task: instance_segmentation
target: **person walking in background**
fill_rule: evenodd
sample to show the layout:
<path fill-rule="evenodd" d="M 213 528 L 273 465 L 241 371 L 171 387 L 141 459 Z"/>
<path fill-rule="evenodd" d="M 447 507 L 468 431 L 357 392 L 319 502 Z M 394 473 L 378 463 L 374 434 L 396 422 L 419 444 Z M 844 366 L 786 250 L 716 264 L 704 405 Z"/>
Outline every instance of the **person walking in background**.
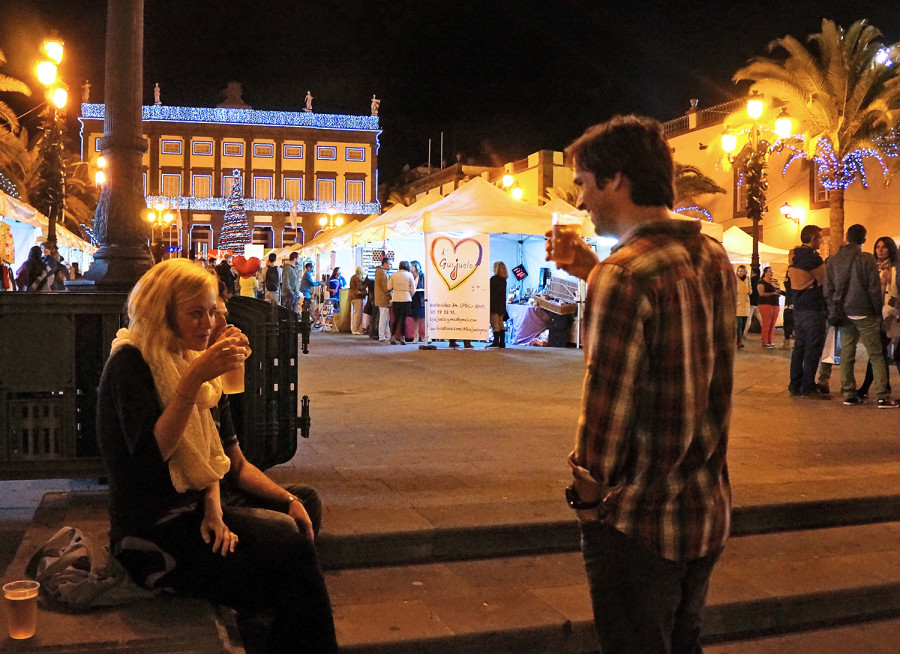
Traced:
<path fill-rule="evenodd" d="M 588 209 L 597 234 L 620 239 L 608 258 L 601 262 L 579 236 L 565 232 L 567 262 L 556 265 L 587 283 L 584 319 L 585 380 L 574 448 L 568 460 L 574 479 L 565 496 L 577 516 L 600 650 L 605 653 L 699 653 L 702 613 L 713 568 L 723 550 L 730 528 L 731 493 L 726 462 L 735 347 L 735 275 L 722 245 L 702 234 L 698 223 L 673 219 L 674 163 L 660 124 L 649 117 L 619 116 L 590 128 L 566 150 L 566 158 L 574 163 L 574 184 L 579 188 L 578 209 Z M 548 231 L 547 259 L 554 260 L 555 240 Z"/>
<path fill-rule="evenodd" d="M 506 348 L 504 323 L 507 318 L 506 306 L 507 300 L 507 285 L 508 271 L 503 261 L 496 261 L 493 266 L 493 273 L 489 283 L 489 309 L 491 328 L 493 332 L 493 341 L 486 347 Z"/>
<path fill-rule="evenodd" d="M 288 260 L 283 267 L 282 276 L 282 285 L 281 289 L 283 305 L 295 313 L 298 313 L 298 304 L 301 292 L 300 289 L 300 272 L 298 262 L 299 254 L 295 251 L 289 255 Z"/>
<path fill-rule="evenodd" d="M 752 291 L 746 267 L 743 265 L 738 265 L 736 272 L 736 346 L 739 350 L 744 348 L 743 338 L 750 312 L 750 298 Z"/>
<path fill-rule="evenodd" d="M 349 288 L 351 311 L 351 334 L 362 334 L 363 304 L 368 294 L 367 281 L 364 269 L 358 266 L 355 273 L 351 278 Z"/>
<path fill-rule="evenodd" d="M 221 262 L 216 265 L 214 269 L 218 277 L 225 285 L 227 291 L 231 296 L 240 292 L 237 284 L 237 277 L 232 268 L 233 254 L 225 254 Z"/>
<path fill-rule="evenodd" d="M 46 265 L 43 260 L 41 254 L 41 248 L 36 245 L 30 248 L 28 256 L 26 260 L 18 270 L 16 274 L 16 285 L 19 291 L 28 292 L 32 292 L 47 291 L 51 290 L 54 274 L 54 269 Z"/>
<path fill-rule="evenodd" d="M 779 311 L 779 297 L 782 291 L 775 285 L 772 267 L 764 267 L 763 274 L 757 287 L 758 305 L 761 318 L 761 347 L 772 349 L 775 347 L 773 342 L 776 323 Z"/>
<path fill-rule="evenodd" d="M 873 251 L 878 267 L 884 301 L 882 312 L 882 324 L 881 335 L 884 355 L 886 363 L 886 373 L 887 391 L 891 392 L 890 377 L 890 365 L 892 361 L 900 368 L 900 362 L 896 358 L 896 350 L 892 343 L 900 333 L 898 329 L 897 313 L 898 309 L 897 302 L 898 294 L 896 272 L 897 247 L 892 238 L 884 236 L 876 240 Z M 872 364 L 868 362 L 863 383 L 859 389 L 860 396 L 865 398 L 874 379 Z"/>
<path fill-rule="evenodd" d="M 312 311 L 311 304 L 311 299 L 313 288 L 321 285 L 320 282 L 315 281 L 312 270 L 314 265 L 310 262 L 307 262 L 304 266 L 304 271 L 301 279 L 299 289 L 303 299 L 302 310 Z"/>
<path fill-rule="evenodd" d="M 897 403 L 891 400 L 887 385 L 887 369 L 881 342 L 881 328 L 883 309 L 883 294 L 878 265 L 873 255 L 860 250 L 866 239 L 866 230 L 862 225 L 854 224 L 847 229 L 845 244 L 826 261 L 824 293 L 830 316 L 843 316 L 838 326 L 841 345 L 840 369 L 841 373 L 841 388 L 845 405 L 859 405 L 865 403 L 866 399 L 859 397 L 854 372 L 857 344 L 861 341 L 867 352 L 872 366 L 878 408 L 898 408 Z"/>
<path fill-rule="evenodd" d="M 391 259 L 387 257 L 383 257 L 380 267 L 376 268 L 375 275 L 374 303 L 378 313 L 377 321 L 378 327 L 378 340 L 385 343 L 390 342 L 391 338 L 390 324 L 390 316 L 391 296 L 388 287 L 388 272 L 391 266 Z"/>
<path fill-rule="evenodd" d="M 414 260 L 411 265 L 415 288 L 415 292 L 413 296 L 411 310 L 412 335 L 415 343 L 423 343 L 426 341 L 425 334 L 425 284 L 424 273 L 421 263 Z"/>
<path fill-rule="evenodd" d="M 388 284 L 388 290 L 391 294 L 391 305 L 393 312 L 393 322 L 391 326 L 391 344 L 401 345 L 405 343 L 406 320 L 410 313 L 413 296 L 415 292 L 415 285 L 408 261 L 401 261 L 396 272 L 391 275 Z"/>
<path fill-rule="evenodd" d="M 328 299 L 332 300 L 335 312 L 339 311 L 340 305 L 340 292 L 347 284 L 345 279 L 340 274 L 340 267 L 335 267 L 332 272 L 327 283 Z"/>
<path fill-rule="evenodd" d="M 276 256 L 275 252 L 271 252 L 268 256 L 265 272 L 265 300 L 276 306 L 279 306 L 280 272 L 276 264 Z"/>
<path fill-rule="evenodd" d="M 823 288 L 825 273 L 825 264 L 818 252 L 822 242 L 821 228 L 815 225 L 805 225 L 800 234 L 801 244 L 790 252 L 787 277 L 790 282 L 792 300 L 794 308 L 794 343 L 790 368 L 789 393 L 811 399 L 828 398 L 828 386 L 817 383 L 815 377 L 822 355 L 827 329 Z"/>

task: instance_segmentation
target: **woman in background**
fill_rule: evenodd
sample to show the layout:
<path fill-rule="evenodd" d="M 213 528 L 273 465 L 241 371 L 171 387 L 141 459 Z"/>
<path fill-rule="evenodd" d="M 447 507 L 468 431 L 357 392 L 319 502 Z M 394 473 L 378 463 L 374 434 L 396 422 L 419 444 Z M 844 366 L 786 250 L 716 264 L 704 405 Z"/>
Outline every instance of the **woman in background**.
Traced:
<path fill-rule="evenodd" d="M 367 281 L 364 269 L 358 266 L 355 273 L 351 278 L 349 289 L 351 306 L 351 334 L 363 334 L 362 324 L 363 318 L 363 304 L 368 294 Z"/>
<path fill-rule="evenodd" d="M 744 348 L 743 338 L 750 313 L 750 298 L 752 290 L 746 267 L 740 264 L 736 270 L 737 284 L 736 323 L 737 340 L 736 345 L 739 350 Z"/>
<path fill-rule="evenodd" d="M 507 285 L 508 271 L 503 261 L 496 261 L 493 266 L 493 275 L 490 279 L 489 286 L 490 291 L 489 300 L 489 308 L 491 328 L 493 332 L 493 341 L 488 347 L 506 348 L 504 323 L 507 318 L 506 306 L 507 300 Z"/>
<path fill-rule="evenodd" d="M 411 262 L 412 274 L 414 282 L 415 291 L 413 295 L 411 309 L 411 315 L 412 327 L 411 332 L 415 343 L 425 343 L 425 286 L 424 273 L 420 262 L 414 260 Z"/>
<path fill-rule="evenodd" d="M 894 363 L 900 372 L 900 362 L 897 358 L 897 340 L 900 335 L 900 326 L 898 326 L 898 298 L 897 275 L 897 260 L 898 248 L 893 239 L 885 236 L 877 239 L 874 245 L 873 253 L 878 265 L 883 296 L 883 315 L 881 337 L 888 375 L 887 390 L 891 391 L 890 378 L 890 362 Z M 865 397 L 874 379 L 871 363 L 868 363 L 864 380 L 858 391 L 859 395 Z"/>
<path fill-rule="evenodd" d="M 781 292 L 774 282 L 774 273 L 772 267 L 766 267 L 757 287 L 759 297 L 758 304 L 761 317 L 761 347 L 772 349 L 775 347 L 773 342 L 776 323 L 780 308 L 779 299 Z"/>

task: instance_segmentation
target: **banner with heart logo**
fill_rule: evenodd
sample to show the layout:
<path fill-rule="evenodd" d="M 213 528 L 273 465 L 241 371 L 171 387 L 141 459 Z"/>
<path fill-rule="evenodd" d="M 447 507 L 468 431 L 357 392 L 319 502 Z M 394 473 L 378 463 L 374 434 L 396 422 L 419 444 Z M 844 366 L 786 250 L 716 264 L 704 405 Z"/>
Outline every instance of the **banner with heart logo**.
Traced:
<path fill-rule="evenodd" d="M 426 324 L 430 339 L 457 339 L 484 340 L 490 337 L 489 318 L 489 237 L 485 233 L 463 237 L 440 233 L 428 233 L 426 237 L 426 291 L 427 303 Z"/>

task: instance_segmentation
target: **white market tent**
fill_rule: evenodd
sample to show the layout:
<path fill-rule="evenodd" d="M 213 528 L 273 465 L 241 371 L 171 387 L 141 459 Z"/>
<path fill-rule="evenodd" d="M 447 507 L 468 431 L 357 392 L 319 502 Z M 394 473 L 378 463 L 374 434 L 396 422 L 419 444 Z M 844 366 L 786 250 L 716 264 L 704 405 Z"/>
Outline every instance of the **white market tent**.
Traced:
<path fill-rule="evenodd" d="M 722 241 L 729 259 L 734 264 L 751 263 L 753 237 L 738 227 L 731 227 L 723 233 Z M 760 261 L 769 263 L 786 264 L 789 251 L 770 246 L 760 241 L 758 247 Z"/>
<path fill-rule="evenodd" d="M 49 219 L 33 207 L 0 191 L 0 220 L 8 224 L 14 240 L 15 256 L 14 271 L 24 263 L 32 246 L 38 245 L 47 232 L 49 224 Z M 58 247 L 61 255 L 67 263 L 78 262 L 82 270 L 86 270 L 97 248 L 71 232 L 58 223 L 56 229 Z"/>

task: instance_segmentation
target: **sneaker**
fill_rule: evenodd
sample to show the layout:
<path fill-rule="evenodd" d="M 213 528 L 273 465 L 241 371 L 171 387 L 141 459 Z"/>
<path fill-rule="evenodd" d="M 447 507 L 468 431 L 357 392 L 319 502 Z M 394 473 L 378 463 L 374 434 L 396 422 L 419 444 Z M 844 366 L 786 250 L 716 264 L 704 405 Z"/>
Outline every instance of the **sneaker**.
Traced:
<path fill-rule="evenodd" d="M 853 395 L 844 399 L 843 402 L 844 405 L 852 406 L 865 404 L 866 400 L 862 398 L 857 395 Z"/>
<path fill-rule="evenodd" d="M 900 404 L 897 400 L 893 400 L 889 398 L 883 398 L 877 400 L 877 409 L 895 409 L 900 408 Z"/>
<path fill-rule="evenodd" d="M 762 346 L 768 349 L 775 349 L 775 345 L 771 343 L 767 343 Z"/>
<path fill-rule="evenodd" d="M 801 393 L 801 397 L 804 399 L 830 400 L 830 397 L 828 395 L 824 395 L 816 391 L 809 391 L 807 392 Z"/>
<path fill-rule="evenodd" d="M 824 384 L 817 383 L 815 386 L 815 391 L 819 393 L 826 396 L 830 395 L 830 390 L 828 386 Z"/>

